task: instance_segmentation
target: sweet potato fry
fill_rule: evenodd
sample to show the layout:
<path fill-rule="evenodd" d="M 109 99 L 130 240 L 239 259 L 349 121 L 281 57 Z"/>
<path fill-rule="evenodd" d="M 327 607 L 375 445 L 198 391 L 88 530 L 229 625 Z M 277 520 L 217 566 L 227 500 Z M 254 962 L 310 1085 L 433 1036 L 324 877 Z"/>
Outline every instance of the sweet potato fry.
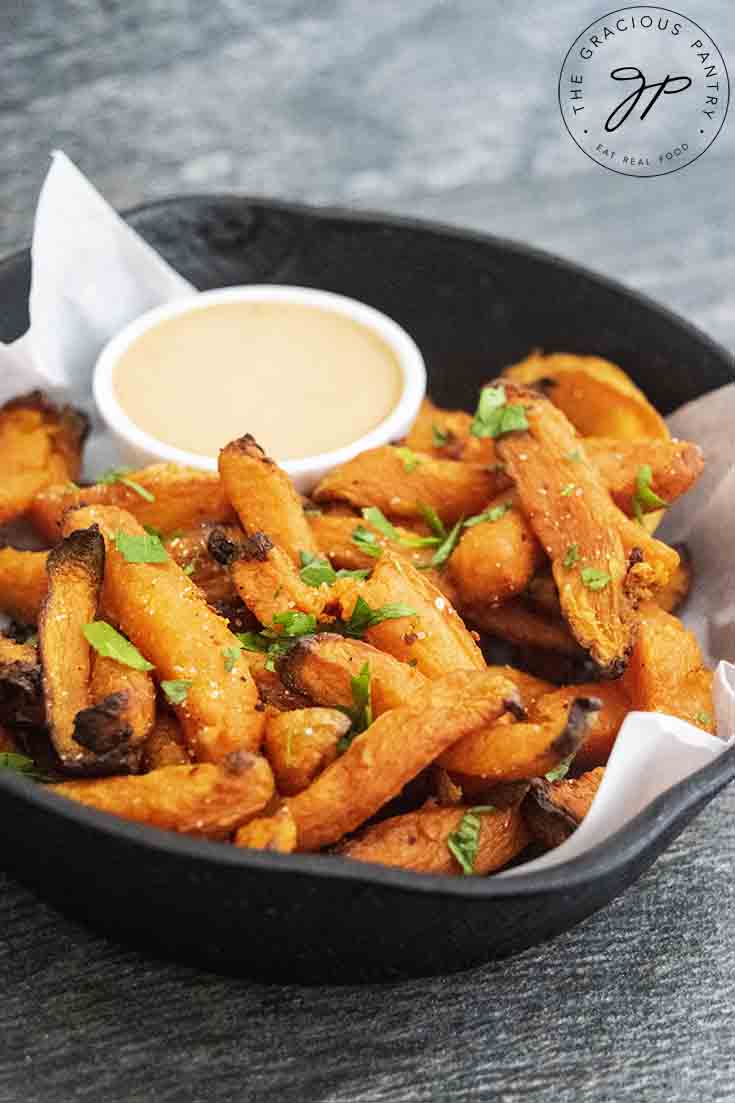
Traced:
<path fill-rule="evenodd" d="M 289 853 L 296 849 L 298 838 L 297 828 L 289 809 L 284 805 L 271 815 L 257 817 L 238 829 L 234 839 L 234 844 L 239 847 Z"/>
<path fill-rule="evenodd" d="M 505 494 L 487 508 L 501 508 L 511 503 L 513 507 L 496 519 L 482 522 L 465 529 L 448 562 L 447 573 L 455 588 L 460 605 L 491 605 L 500 603 L 523 591 L 546 558 L 528 522 L 519 509 L 512 495 Z"/>
<path fill-rule="evenodd" d="M 425 807 L 417 811 L 388 819 L 369 828 L 363 833 L 343 846 L 339 852 L 345 858 L 426 873 L 443 874 L 461 874 L 461 868 L 448 846 L 448 839 L 459 827 L 466 813 L 473 810 L 465 807 L 453 808 Z M 519 809 L 511 808 L 478 813 L 480 829 L 473 873 L 483 875 L 498 870 L 523 851 L 531 839 Z"/>
<path fill-rule="evenodd" d="M 261 531 L 298 566 L 300 551 L 316 553 L 316 547 L 299 498 L 288 476 L 276 463 L 267 457 L 252 436 L 248 434 L 226 446 L 219 455 L 220 476 L 228 498 L 232 503 L 246 532 L 251 535 Z"/>
<path fill-rule="evenodd" d="M 530 709 L 528 722 L 502 723 L 462 738 L 439 757 L 439 764 L 450 772 L 500 781 L 522 780 L 545 774 L 580 747 L 587 735 L 590 718 L 599 708 L 599 700 L 578 696 L 571 700 L 554 692 L 539 699 Z"/>
<path fill-rule="evenodd" d="M 294 795 L 307 787 L 337 757 L 339 740 L 349 731 L 351 724 L 350 718 L 338 709 L 317 707 L 300 710 L 294 710 L 273 714 L 267 719 L 264 749 L 274 774 L 278 791 L 287 796 Z"/>
<path fill-rule="evenodd" d="M 88 420 L 85 415 L 69 407 L 57 408 L 44 397 L 41 392 L 37 391 L 11 400 L 0 409 L 0 453 L 2 457 L 3 477 L 0 486 L 0 525 L 27 512 L 36 494 L 51 484 L 76 479 L 80 468 L 83 444 L 88 431 Z"/>
<path fill-rule="evenodd" d="M 344 502 L 354 507 L 377 506 L 389 517 L 417 521 L 422 521 L 422 506 L 431 506 L 445 524 L 452 525 L 461 517 L 479 514 L 491 500 L 508 485 L 506 479 L 493 469 L 483 464 L 458 463 L 451 460 L 438 460 L 429 455 L 415 453 L 408 462 L 400 450 L 388 445 L 362 453 L 328 473 L 312 493 L 316 502 Z"/>
<path fill-rule="evenodd" d="M 91 705 L 77 714 L 74 724 L 74 738 L 77 743 L 98 755 L 103 755 L 116 750 L 120 755 L 124 752 L 125 760 L 132 772 L 136 772 L 140 764 L 143 743 L 152 729 L 155 720 L 156 700 L 154 684 L 149 672 L 136 670 L 105 656 L 95 654 L 90 685 Z"/>
<path fill-rule="evenodd" d="M 63 768 L 83 770 L 92 767 L 98 757 L 84 748 L 75 738 L 76 716 L 92 705 L 90 686 L 93 653 L 83 631 L 84 626 L 95 619 L 105 567 L 105 543 L 98 528 L 92 523 L 70 534 L 47 556 L 48 590 L 39 615 L 39 650 L 43 671 L 43 684 L 47 721 L 52 742 Z"/>
<path fill-rule="evenodd" d="M 471 434 L 473 415 L 463 410 L 450 410 L 439 408 L 429 399 L 425 397 L 416 420 L 404 442 L 410 450 L 431 455 L 438 459 L 447 459 L 478 463 L 492 466 L 498 463 L 494 440 L 488 437 L 481 438 Z"/>
<path fill-rule="evenodd" d="M 458 671 L 433 683 L 418 709 L 408 705 L 385 713 L 351 743 L 350 747 L 307 788 L 287 802 L 297 826 L 300 850 L 314 850 L 336 842 L 346 833 L 354 830 L 400 791 L 406 783 L 458 739 L 485 728 L 507 708 L 508 701 L 517 701 L 517 691 L 511 682 L 495 674 L 477 671 Z"/>
<path fill-rule="evenodd" d="M 680 544 L 674 549 L 680 558 L 676 567 L 670 575 L 667 584 L 656 591 L 653 595 L 654 602 L 665 611 L 673 614 L 683 605 L 687 598 L 691 589 L 693 578 L 693 567 L 690 554 L 686 546 Z"/>
<path fill-rule="evenodd" d="M 76 780 L 50 786 L 51 791 L 98 810 L 146 825 L 204 838 L 223 839 L 261 810 L 272 797 L 274 789 L 272 773 L 264 758 L 245 751 L 229 753 L 219 764 L 207 763 L 164 767 L 144 775 L 90 780 Z"/>
<path fill-rule="evenodd" d="M 387 710 L 407 704 L 412 695 L 426 686 L 427 680 L 419 671 L 366 643 L 329 633 L 321 633 L 303 639 L 280 660 L 279 672 L 285 684 L 296 692 L 304 693 L 320 705 L 330 708 L 350 708 L 353 704 L 351 679 L 357 676 L 367 662 L 370 671 L 373 716 L 377 717 Z"/>
<path fill-rule="evenodd" d="M 158 709 L 154 725 L 145 742 L 143 749 L 143 766 L 145 772 L 159 769 L 168 766 L 190 764 L 190 757 L 181 727 L 175 716 L 167 709 Z"/>
<path fill-rule="evenodd" d="M 0 610 L 23 624 L 35 624 L 47 589 L 47 579 L 46 566 L 47 552 L 22 550 L 11 547 L 0 548 Z"/>
<path fill-rule="evenodd" d="M 617 677 L 625 667 L 633 644 L 635 624 L 634 609 L 625 587 L 629 565 L 619 531 L 620 515 L 600 480 L 587 464 L 580 439 L 564 415 L 540 395 L 514 385 L 504 385 L 507 401 L 523 406 L 529 430 L 506 434 L 498 440 L 498 450 L 515 482 L 522 507 L 551 562 L 563 614 L 573 635 L 598 665 L 603 676 Z"/>
<path fill-rule="evenodd" d="M 39 536 L 54 544 L 60 538 L 63 518 L 67 511 L 93 505 L 113 506 L 127 511 L 143 525 L 151 526 L 164 535 L 192 528 L 204 521 L 227 522 L 234 518 L 234 511 L 225 496 L 217 474 L 172 464 L 157 464 L 123 475 L 124 480 L 105 482 L 82 488 L 75 488 L 67 484 L 50 486 L 36 495 L 30 509 L 29 518 Z"/>
<path fill-rule="evenodd" d="M 367 520 L 351 511 L 330 509 L 324 512 L 309 514 L 308 520 L 320 553 L 328 559 L 335 568 L 348 570 L 363 569 L 373 569 L 383 549 L 389 548 L 392 553 L 408 560 L 416 566 L 426 567 L 436 549 L 432 547 L 412 547 L 411 542 L 418 535 L 415 530 L 397 525 L 393 526 L 398 536 L 398 541 L 387 539 L 386 535 Z M 358 528 L 367 530 L 374 536 L 376 545 L 379 550 L 378 555 L 371 555 L 361 550 L 360 542 L 352 539 Z"/>
<path fill-rule="evenodd" d="M 573 637 L 564 621 L 548 617 L 531 606 L 521 597 L 512 599 L 496 607 L 488 606 L 472 606 L 462 607 L 462 613 L 466 621 L 481 631 L 521 646 L 546 649 L 576 660 L 583 660 L 584 653 Z"/>
<path fill-rule="evenodd" d="M 175 707 L 193 757 L 199 761 L 218 762 L 234 749 L 255 750 L 260 746 L 264 717 L 256 708 L 259 696 L 238 642 L 225 623 L 207 604 L 198 588 L 171 559 L 161 563 L 129 562 L 115 544 L 117 533 L 142 537 L 144 529 L 130 514 L 116 508 L 98 506 L 70 512 L 64 525 L 68 532 L 97 522 L 105 539 L 107 550 L 103 602 L 106 612 L 155 668 L 157 679 L 188 682 L 185 700 Z"/>
<path fill-rule="evenodd" d="M 629 696 L 621 679 L 611 681 L 581 683 L 563 687 L 555 692 L 554 697 L 560 701 L 566 700 L 570 701 L 581 695 L 596 699 L 600 704 L 600 710 L 590 717 L 586 735 L 574 758 L 574 767 L 575 771 L 592 769 L 606 764 L 615 742 L 619 730 L 627 714 L 632 708 Z"/>
<path fill-rule="evenodd" d="M 598 357 L 560 353 L 548 355 L 535 351 L 523 361 L 506 369 L 503 376 L 519 384 L 538 386 L 567 417 L 582 436 L 604 436 L 629 440 L 644 438 L 668 438 L 668 431 L 662 418 L 648 401 L 643 393 L 619 367 Z"/>
<path fill-rule="evenodd" d="M 20 644 L 0 634 L 0 722 L 12 728 L 36 728 L 45 724 L 45 707 L 43 697 L 41 668 L 36 647 L 29 644 Z"/>
<path fill-rule="evenodd" d="M 351 615 L 359 597 L 374 610 L 395 603 L 414 610 L 413 615 L 385 620 L 366 630 L 365 637 L 369 643 L 405 662 L 411 662 L 422 673 L 431 678 L 440 677 L 448 671 L 474 668 L 480 670 L 485 668 L 484 659 L 473 638 L 447 598 L 412 565 L 386 551 L 378 561 L 371 577 L 363 583 L 348 579 L 338 581 L 332 589 L 340 604 L 345 620 Z"/>
<path fill-rule="evenodd" d="M 677 618 L 650 602 L 640 608 L 640 624 L 635 646 L 622 682 L 629 695 L 632 709 L 666 713 L 683 719 L 709 732 L 714 732 L 714 710 L 712 700 L 712 673 L 703 666 L 702 655 L 695 637 Z"/>
<path fill-rule="evenodd" d="M 604 767 L 599 767 L 573 779 L 566 779 L 550 782 L 544 779 L 534 779 L 522 806 L 522 815 L 533 837 L 548 848 L 553 848 L 566 841 L 587 814 L 604 776 Z"/>
<path fill-rule="evenodd" d="M 228 539 L 223 530 L 216 528 L 210 534 L 208 546 L 211 557 L 224 566 L 229 567 L 233 584 L 241 600 L 263 625 L 270 626 L 276 615 L 295 610 L 312 615 L 319 615 L 330 598 L 329 586 L 312 587 L 302 581 L 291 559 L 262 532 L 255 532 L 238 543 Z"/>
<path fill-rule="evenodd" d="M 592 437 L 584 440 L 585 452 L 618 507 L 629 516 L 634 516 L 633 500 L 636 488 L 636 478 L 642 466 L 647 465 L 652 469 L 651 491 L 669 504 L 687 492 L 701 474 L 704 464 L 701 449 L 694 443 L 679 440 L 657 439 L 622 441 L 611 438 Z"/>

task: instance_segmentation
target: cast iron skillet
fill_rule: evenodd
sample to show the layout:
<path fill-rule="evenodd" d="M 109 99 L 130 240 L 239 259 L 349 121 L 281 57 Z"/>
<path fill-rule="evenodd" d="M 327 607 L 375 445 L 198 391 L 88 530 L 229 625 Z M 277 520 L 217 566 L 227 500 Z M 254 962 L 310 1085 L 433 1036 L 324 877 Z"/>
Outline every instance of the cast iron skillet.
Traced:
<path fill-rule="evenodd" d="M 507 879 L 441 879 L 316 856 L 287 856 L 245 851 L 146 829 L 78 807 L 7 771 L 0 778 L 1 861 L 10 873 L 63 910 L 127 942 L 227 973 L 316 982 L 372 979 L 448 972 L 514 953 L 565 930 L 608 902 L 635 880 L 718 791 L 735 777 L 735 746 L 693 776 L 665 793 L 613 837 L 564 867 Z M 312 286 L 352 295 L 392 315 L 416 338 L 426 359 L 432 395 L 443 405 L 472 407 L 479 385 L 531 348 L 599 354 L 623 365 L 663 412 L 734 378 L 731 356 L 685 322 L 639 296 L 557 258 L 502 240 L 418 223 L 216 196 L 164 200 L 132 211 L 128 219 L 181 272 L 201 289 L 237 283 L 274 282 Z M 30 258 L 23 252 L 0 263 L 0 337 L 9 341 L 25 329 Z"/>

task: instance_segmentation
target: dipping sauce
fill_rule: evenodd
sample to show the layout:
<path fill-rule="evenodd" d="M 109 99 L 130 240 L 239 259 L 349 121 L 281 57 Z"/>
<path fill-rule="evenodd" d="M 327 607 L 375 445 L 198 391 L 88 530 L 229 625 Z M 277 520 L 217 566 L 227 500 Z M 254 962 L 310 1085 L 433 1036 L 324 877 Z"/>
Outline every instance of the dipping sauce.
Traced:
<path fill-rule="evenodd" d="M 130 343 L 115 366 L 112 381 L 117 400 L 132 421 L 149 434 L 168 445 L 213 458 L 226 443 L 249 432 L 275 460 L 297 459 L 328 452 L 354 442 L 381 423 L 399 403 L 404 384 L 400 364 L 391 347 L 369 328 L 340 313 L 309 305 L 284 302 L 235 301 L 204 306 L 163 321 Z"/>

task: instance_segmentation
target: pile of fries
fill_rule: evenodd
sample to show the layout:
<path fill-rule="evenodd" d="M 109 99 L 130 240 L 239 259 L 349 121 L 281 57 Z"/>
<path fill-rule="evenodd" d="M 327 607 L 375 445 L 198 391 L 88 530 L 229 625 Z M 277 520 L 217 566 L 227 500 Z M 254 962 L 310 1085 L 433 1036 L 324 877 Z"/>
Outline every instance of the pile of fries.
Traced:
<path fill-rule="evenodd" d="M 688 557 L 652 535 L 663 511 L 698 479 L 703 462 L 697 445 L 671 439 L 662 419 L 622 370 L 598 358 L 534 354 L 482 389 L 475 414 L 439 409 L 427 400 L 405 442 L 365 452 L 329 473 L 306 501 L 248 434 L 222 449 L 217 475 L 170 465 L 107 472 L 95 485 L 77 486 L 85 434 L 84 418 L 35 394 L 16 399 L 0 410 L 0 523 L 25 519 L 48 550 L 0 549 L 0 607 L 13 621 L 0 640 L 0 766 L 21 770 L 71 800 L 147 825 L 258 849 L 292 852 L 329 851 L 353 860 L 440 874 L 486 874 L 560 843 L 575 830 L 590 806 L 621 723 L 630 710 L 666 711 L 712 732 L 711 676 L 695 640 L 674 615 L 692 583 Z"/>

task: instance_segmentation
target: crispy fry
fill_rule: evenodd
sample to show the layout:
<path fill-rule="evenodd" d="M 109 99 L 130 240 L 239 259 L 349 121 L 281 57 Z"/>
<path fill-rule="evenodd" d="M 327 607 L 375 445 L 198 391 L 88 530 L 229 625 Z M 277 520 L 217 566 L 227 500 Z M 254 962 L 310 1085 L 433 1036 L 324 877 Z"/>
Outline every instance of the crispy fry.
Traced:
<path fill-rule="evenodd" d="M 224 534 L 229 541 L 243 540 L 244 535 L 238 525 L 219 526 L 209 523 L 205 523 L 190 529 L 177 533 L 165 540 L 166 549 L 171 557 L 189 576 L 194 583 L 201 589 L 210 605 L 233 601 L 237 596 L 229 571 L 208 552 L 208 541 L 211 533 L 216 529 Z"/>
<path fill-rule="evenodd" d="M 0 722 L 12 728 L 33 728 L 42 726 L 45 722 L 45 709 L 42 684 L 42 674 L 36 647 L 29 644 L 20 644 L 0 634 Z"/>
<path fill-rule="evenodd" d="M 125 742 L 127 751 L 127 761 L 136 767 L 140 764 L 141 745 L 146 739 L 154 724 L 156 700 L 153 681 L 149 673 L 133 669 L 105 656 L 95 653 L 90 686 L 92 705 L 76 715 L 74 735 L 76 742 L 98 754 L 103 754 Z"/>
<path fill-rule="evenodd" d="M 388 540 L 385 534 L 368 521 L 350 511 L 330 509 L 321 513 L 309 515 L 308 520 L 319 551 L 330 560 L 335 568 L 351 570 L 358 569 L 374 569 L 378 556 L 372 556 L 362 551 L 359 543 L 352 539 L 357 528 L 370 530 L 379 548 L 389 548 L 393 554 L 410 561 L 416 566 L 426 567 L 435 551 L 435 547 L 412 547 L 410 543 L 418 535 L 415 530 L 394 524 L 399 540 Z"/>
<path fill-rule="evenodd" d="M 30 509 L 29 518 L 38 534 L 53 544 L 60 538 L 64 515 L 68 510 L 94 505 L 113 506 L 128 512 L 143 525 L 151 526 L 164 535 L 192 528 L 205 521 L 220 522 L 232 521 L 234 514 L 216 474 L 173 464 L 161 463 L 132 472 L 125 476 L 128 482 L 101 483 L 79 489 L 65 485 L 53 485 L 37 494 Z M 130 480 L 143 489 L 145 497 L 130 486 Z"/>
<path fill-rule="evenodd" d="M 599 700 L 576 695 L 571 701 L 563 695 L 552 693 L 539 699 L 530 709 L 528 722 L 502 723 L 465 737 L 457 742 L 440 756 L 439 764 L 451 772 L 501 781 L 523 780 L 545 774 L 580 747 L 587 735 L 590 719 L 599 708 Z"/>
<path fill-rule="evenodd" d="M 279 672 L 285 684 L 294 691 L 305 694 L 322 706 L 330 708 L 350 708 L 353 704 L 351 681 L 367 662 L 370 672 L 373 716 L 377 717 L 387 710 L 405 705 L 413 694 L 426 686 L 427 680 L 421 672 L 364 642 L 329 633 L 320 633 L 303 639 L 279 661 Z"/>
<path fill-rule="evenodd" d="M 424 807 L 418 811 L 391 818 L 373 826 L 341 848 L 340 854 L 347 858 L 425 873 L 444 874 L 458 874 L 462 871 L 447 844 L 449 836 L 458 829 L 465 813 L 473 811 L 467 807 L 452 808 Z M 487 874 L 501 868 L 525 849 L 530 837 L 518 807 L 478 813 L 480 828 L 478 851 L 474 861 L 474 874 Z"/>
<path fill-rule="evenodd" d="M 181 726 L 171 711 L 160 708 L 157 713 L 154 725 L 145 742 L 143 749 L 143 765 L 146 772 L 169 766 L 189 764 L 190 758 Z"/>
<path fill-rule="evenodd" d="M 14 619 L 26 624 L 35 624 L 47 589 L 47 579 L 46 566 L 47 552 L 22 550 L 11 547 L 0 548 L 0 610 Z"/>
<path fill-rule="evenodd" d="M 260 746 L 264 717 L 256 708 L 259 696 L 238 642 L 225 623 L 207 604 L 198 588 L 172 560 L 160 563 L 135 563 L 127 561 L 113 541 L 117 532 L 140 536 L 145 530 L 130 514 L 116 508 L 95 506 L 69 513 L 65 526 L 69 531 L 95 523 L 99 524 L 107 549 L 103 603 L 110 616 L 156 670 L 157 679 L 190 681 L 185 701 L 175 707 L 193 757 L 199 761 L 218 762 L 234 749 L 255 750 Z M 229 654 L 232 661 L 226 669 L 225 660 Z"/>
<path fill-rule="evenodd" d="M 694 634 L 686 629 L 677 618 L 650 602 L 640 608 L 640 625 L 634 650 L 622 682 L 631 699 L 631 709 L 666 713 L 688 721 L 709 732 L 714 732 L 714 710 L 712 700 L 712 673 L 703 666 L 702 655 Z"/>
<path fill-rule="evenodd" d="M 298 828 L 299 850 L 313 850 L 335 842 L 361 824 L 401 790 L 406 783 L 458 739 L 485 728 L 506 709 L 508 701 L 517 700 L 517 692 L 511 682 L 495 674 L 477 671 L 458 671 L 433 683 L 417 709 L 411 705 L 389 711 L 379 718 L 330 766 L 304 791 L 287 801 Z"/>
<path fill-rule="evenodd" d="M 701 474 L 704 464 L 701 450 L 697 445 L 687 441 L 664 439 L 621 441 L 610 438 L 587 438 L 584 443 L 586 453 L 618 507 L 629 516 L 634 516 L 633 500 L 637 475 L 643 465 L 650 466 L 652 475 L 651 490 L 669 504 L 687 492 Z"/>
<path fill-rule="evenodd" d="M 234 844 L 239 847 L 289 853 L 296 849 L 298 838 L 297 828 L 288 807 L 284 805 L 271 815 L 257 817 L 238 829 L 234 839 Z"/>
<path fill-rule="evenodd" d="M 668 438 L 668 431 L 662 418 L 648 401 L 643 393 L 619 367 L 598 357 L 560 353 L 547 355 L 534 351 L 523 361 L 506 369 L 503 376 L 521 385 L 538 385 L 583 436 L 599 436 L 633 440 L 644 438 Z"/>
<path fill-rule="evenodd" d="M 414 452 L 430 454 L 438 459 L 447 459 L 478 463 L 492 466 L 498 462 L 494 440 L 488 437 L 481 438 L 471 435 L 473 416 L 463 410 L 450 410 L 439 408 L 429 399 L 425 397 L 415 422 L 405 440 L 405 445 Z"/>
<path fill-rule="evenodd" d="M 544 560 L 544 554 L 530 526 L 519 509 L 513 495 L 505 494 L 487 508 L 500 507 L 510 502 L 514 503 L 512 508 L 496 520 L 488 520 L 466 529 L 448 562 L 447 572 L 456 589 L 459 603 L 464 606 L 500 603 L 523 591 Z"/>
<path fill-rule="evenodd" d="M 244 751 L 227 754 L 219 764 L 207 763 L 164 767 L 144 775 L 91 780 L 71 781 L 49 786 L 51 791 L 107 813 L 150 826 L 210 839 L 224 839 L 263 808 L 272 797 L 274 789 L 272 773 L 264 758 Z"/>
<path fill-rule="evenodd" d="M 461 517 L 480 513 L 491 500 L 507 486 L 507 480 L 485 464 L 458 463 L 451 460 L 438 460 L 426 454 L 417 454 L 412 462 L 406 463 L 399 450 L 388 445 L 362 453 L 328 473 L 312 493 L 316 502 L 340 501 L 357 508 L 376 506 L 390 517 L 416 521 L 422 521 L 422 506 L 431 506 L 445 524 L 452 525 Z"/>
<path fill-rule="evenodd" d="M 92 706 L 90 687 L 93 654 L 83 632 L 84 626 L 95 619 L 105 567 L 105 543 L 98 528 L 91 523 L 70 534 L 47 556 L 48 590 L 39 615 L 39 650 L 43 671 L 43 686 L 48 727 L 55 750 L 64 768 L 83 770 L 92 767 L 100 756 L 89 752 L 75 738 L 77 715 Z M 103 751 L 113 750 L 109 745 Z"/>
<path fill-rule="evenodd" d="M 546 649 L 579 660 L 584 657 L 584 653 L 572 636 L 564 621 L 547 617 L 537 610 L 532 609 L 523 598 L 515 598 L 499 606 L 467 606 L 462 609 L 465 620 L 482 631 L 518 645 Z"/>
<path fill-rule="evenodd" d="M 563 414 L 541 396 L 517 386 L 505 384 L 507 400 L 523 405 L 528 423 L 528 431 L 507 434 L 498 440 L 498 450 L 515 482 L 522 507 L 550 560 L 564 618 L 581 647 L 589 652 L 604 676 L 615 677 L 623 671 L 633 645 L 636 616 L 625 585 L 629 566 L 619 531 L 621 516 L 598 478 L 588 465 L 579 438 Z M 573 561 L 569 562 L 570 548 L 576 553 Z M 577 452 L 582 461 L 569 458 Z"/>
<path fill-rule="evenodd" d="M 337 756 L 337 749 L 340 738 L 349 731 L 351 722 L 344 712 L 334 708 L 316 707 L 273 714 L 268 718 L 264 743 L 265 752 L 275 776 L 278 791 L 287 796 L 292 796 L 306 788 Z"/>
<path fill-rule="evenodd" d="M 330 597 L 328 586 L 311 587 L 302 581 L 291 559 L 262 532 L 256 532 L 237 543 L 227 538 L 222 530 L 215 528 L 210 535 L 208 544 L 210 555 L 220 563 L 229 567 L 233 584 L 241 600 L 263 625 L 270 626 L 276 615 L 295 610 L 319 616 Z"/>
<path fill-rule="evenodd" d="M 574 758 L 574 770 L 589 770 L 606 764 L 616 739 L 619 730 L 627 714 L 632 709 L 630 698 L 621 679 L 613 681 L 581 683 L 564 687 L 556 691 L 555 696 L 558 700 L 571 700 L 580 695 L 590 697 L 599 701 L 601 706 L 598 712 L 590 717 L 587 733 Z"/>
<path fill-rule="evenodd" d="M 0 453 L 2 457 L 3 477 L 0 486 L 0 525 L 27 512 L 36 494 L 53 483 L 76 479 L 80 470 L 82 447 L 88 431 L 88 420 L 85 415 L 69 407 L 57 408 L 38 391 L 14 399 L 0 408 Z"/>
<path fill-rule="evenodd" d="M 535 779 L 522 806 L 522 815 L 533 837 L 548 848 L 556 847 L 566 840 L 586 816 L 604 776 L 604 767 L 599 767 L 576 778 L 549 782 L 544 779 Z"/>
<path fill-rule="evenodd" d="M 389 604 L 401 603 L 415 611 L 413 616 L 386 620 L 368 629 L 364 637 L 368 642 L 405 662 L 411 662 L 422 673 L 431 678 L 440 677 L 448 671 L 473 668 L 480 670 L 485 668 L 484 659 L 474 640 L 449 601 L 435 586 L 410 564 L 386 551 L 378 561 L 371 577 L 362 583 L 347 579 L 338 581 L 332 589 L 339 601 L 345 620 L 353 613 L 357 598 L 362 597 L 374 610 Z"/>
<path fill-rule="evenodd" d="M 288 476 L 275 462 L 268 458 L 251 435 L 247 434 L 238 440 L 231 442 L 220 452 L 219 463 L 220 475 L 228 498 L 232 503 L 247 534 L 262 532 L 298 566 L 300 551 L 316 553 L 316 547 L 299 498 Z"/>

